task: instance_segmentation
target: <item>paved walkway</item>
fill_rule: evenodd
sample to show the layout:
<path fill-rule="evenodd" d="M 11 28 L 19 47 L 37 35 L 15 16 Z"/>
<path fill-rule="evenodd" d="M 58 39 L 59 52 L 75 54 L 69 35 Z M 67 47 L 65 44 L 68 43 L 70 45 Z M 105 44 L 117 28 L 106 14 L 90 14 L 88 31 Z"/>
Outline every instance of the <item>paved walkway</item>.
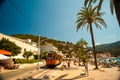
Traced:
<path fill-rule="evenodd" d="M 120 80 L 119 75 L 120 77 L 120 70 L 119 72 L 117 67 L 107 68 L 101 68 L 102 70 L 93 70 L 94 66 L 89 64 L 88 66 L 89 68 L 89 76 L 85 75 L 84 72 L 84 67 L 82 66 L 74 65 L 72 62 L 70 68 L 66 67 L 62 68 L 62 65 L 57 66 L 55 69 L 42 69 L 33 71 L 33 72 L 37 73 L 34 75 L 29 77 L 29 78 L 25 80 Z M 43 71 L 41 74 L 41 70 Z M 20 79 L 18 80 L 22 80 L 24 79 Z M 103 69 L 105 71 L 102 71 Z M 32 71 L 31 73 L 31 75 L 32 75 Z M 32 64 L 31 66 L 33 66 Z M 36 64 L 35 65 L 36 67 Z"/>
<path fill-rule="evenodd" d="M 117 67 L 107 68 L 99 68 L 102 70 L 93 70 L 94 66 L 89 64 L 89 76 L 85 75 L 84 72 L 84 66 L 81 66 L 73 65 L 73 63 L 72 63 L 70 68 L 66 67 L 67 68 L 61 68 L 61 65 L 56 68 L 56 69 L 49 73 L 49 75 L 45 75 L 43 78 L 38 78 L 41 80 L 46 80 L 48 79 L 44 79 L 44 77 L 47 78 L 45 77 L 49 76 L 49 79 L 48 80 L 120 80 L 120 76 L 119 78 L 120 74 L 120 70 L 119 72 Z"/>

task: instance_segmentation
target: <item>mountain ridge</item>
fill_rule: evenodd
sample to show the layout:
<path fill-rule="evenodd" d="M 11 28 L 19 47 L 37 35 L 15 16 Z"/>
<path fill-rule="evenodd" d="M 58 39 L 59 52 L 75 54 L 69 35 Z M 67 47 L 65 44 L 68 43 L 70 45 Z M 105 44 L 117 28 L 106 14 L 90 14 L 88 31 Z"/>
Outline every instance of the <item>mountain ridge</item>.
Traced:
<path fill-rule="evenodd" d="M 42 44 L 46 43 L 46 42 L 51 44 L 55 46 L 64 53 L 68 53 L 75 52 L 75 54 L 77 50 L 75 44 L 74 44 L 70 42 L 66 42 L 52 39 L 45 37 L 40 36 L 42 37 L 40 38 L 42 42 L 40 43 Z M 96 47 L 96 52 L 100 52 L 104 53 L 107 52 L 111 54 L 111 55 L 117 57 L 115 56 L 120 56 L 120 41 L 116 41 L 116 42 L 109 43 L 98 45 Z M 38 36 L 31 35 L 27 34 L 28 35 L 24 34 L 20 35 L 22 34 L 17 34 L 15 35 L 11 35 L 18 38 L 27 39 L 32 39 L 32 41 L 37 42 L 38 42 Z M 92 47 L 89 47 L 90 50 L 92 50 Z"/>
<path fill-rule="evenodd" d="M 100 50 L 109 49 L 113 48 L 118 47 L 120 46 L 120 41 L 116 41 L 116 42 L 109 43 L 98 45 L 96 46 L 96 50 Z"/>
<path fill-rule="evenodd" d="M 101 53 L 102 51 L 102 53 L 107 52 L 111 54 L 111 55 L 115 57 L 119 57 L 120 55 L 120 41 L 118 41 L 114 42 L 105 44 L 97 45 L 96 48 L 96 52 L 100 53 L 99 52 Z M 92 49 L 91 47 L 90 49 Z"/>

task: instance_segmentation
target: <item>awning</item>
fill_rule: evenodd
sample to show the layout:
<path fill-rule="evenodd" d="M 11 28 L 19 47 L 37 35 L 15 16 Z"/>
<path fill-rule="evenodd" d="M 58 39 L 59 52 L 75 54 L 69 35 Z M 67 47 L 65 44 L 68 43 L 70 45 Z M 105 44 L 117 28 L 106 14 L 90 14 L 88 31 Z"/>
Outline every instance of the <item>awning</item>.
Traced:
<path fill-rule="evenodd" d="M 11 56 L 11 52 L 3 50 L 0 50 L 0 54 Z"/>
<path fill-rule="evenodd" d="M 2 54 L 0 54 L 0 60 L 5 60 L 11 58 L 9 57 L 8 57 Z"/>

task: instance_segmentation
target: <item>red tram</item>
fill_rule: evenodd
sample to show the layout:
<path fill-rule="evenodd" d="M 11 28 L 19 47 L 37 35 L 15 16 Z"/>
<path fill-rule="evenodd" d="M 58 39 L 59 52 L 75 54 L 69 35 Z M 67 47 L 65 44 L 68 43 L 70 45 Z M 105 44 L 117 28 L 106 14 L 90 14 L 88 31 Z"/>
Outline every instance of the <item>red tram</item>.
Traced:
<path fill-rule="evenodd" d="M 46 66 L 49 67 L 55 67 L 61 63 L 62 61 L 63 54 L 59 52 L 51 51 L 47 53 L 46 56 L 46 61 L 45 59 L 46 63 Z"/>

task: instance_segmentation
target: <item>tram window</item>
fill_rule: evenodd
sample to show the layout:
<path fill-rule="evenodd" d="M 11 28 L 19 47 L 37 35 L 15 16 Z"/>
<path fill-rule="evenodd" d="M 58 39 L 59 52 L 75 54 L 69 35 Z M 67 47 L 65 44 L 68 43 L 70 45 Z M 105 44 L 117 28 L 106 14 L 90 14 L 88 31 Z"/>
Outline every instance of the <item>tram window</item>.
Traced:
<path fill-rule="evenodd" d="M 52 55 L 50 54 L 48 54 L 46 58 L 47 59 L 51 60 L 52 59 Z"/>
<path fill-rule="evenodd" d="M 52 54 L 48 54 L 48 56 L 52 56 Z"/>
<path fill-rule="evenodd" d="M 55 54 L 52 54 L 52 59 L 55 59 Z"/>
<path fill-rule="evenodd" d="M 58 60 L 58 57 L 56 55 L 56 60 Z"/>
<path fill-rule="evenodd" d="M 55 59 L 55 56 L 52 56 L 52 59 Z"/>
<path fill-rule="evenodd" d="M 46 57 L 46 59 L 51 60 L 53 58 L 49 57 Z"/>

